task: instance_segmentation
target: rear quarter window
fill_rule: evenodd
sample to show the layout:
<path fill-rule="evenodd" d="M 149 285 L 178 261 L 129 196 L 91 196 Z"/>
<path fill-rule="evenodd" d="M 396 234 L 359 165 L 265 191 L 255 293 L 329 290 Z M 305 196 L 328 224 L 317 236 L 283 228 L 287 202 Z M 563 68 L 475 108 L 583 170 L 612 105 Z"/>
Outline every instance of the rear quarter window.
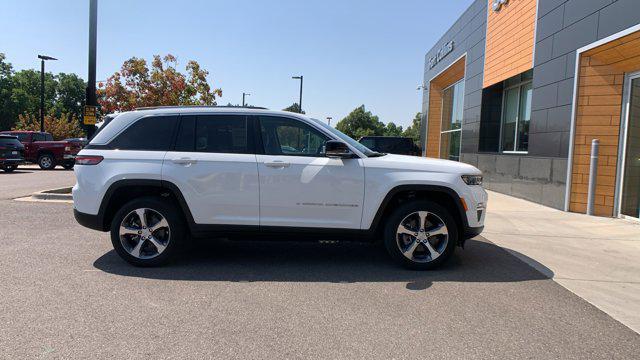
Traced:
<path fill-rule="evenodd" d="M 136 121 L 113 139 L 108 146 L 114 149 L 125 150 L 167 151 L 170 149 L 177 120 L 177 116 L 147 116 Z"/>

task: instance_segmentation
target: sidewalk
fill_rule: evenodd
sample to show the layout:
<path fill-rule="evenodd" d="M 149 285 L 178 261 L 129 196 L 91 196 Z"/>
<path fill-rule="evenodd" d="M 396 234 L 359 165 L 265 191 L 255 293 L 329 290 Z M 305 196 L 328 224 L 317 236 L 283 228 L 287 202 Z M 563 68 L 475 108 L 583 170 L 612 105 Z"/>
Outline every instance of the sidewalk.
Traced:
<path fill-rule="evenodd" d="M 489 204 L 483 237 L 507 250 L 514 250 L 513 254 L 521 253 L 547 267 L 545 269 L 523 257 L 520 258 L 544 273 L 555 281 L 640 334 L 640 223 L 627 220 L 587 216 L 582 214 L 568 213 L 498 193 L 489 192 Z"/>

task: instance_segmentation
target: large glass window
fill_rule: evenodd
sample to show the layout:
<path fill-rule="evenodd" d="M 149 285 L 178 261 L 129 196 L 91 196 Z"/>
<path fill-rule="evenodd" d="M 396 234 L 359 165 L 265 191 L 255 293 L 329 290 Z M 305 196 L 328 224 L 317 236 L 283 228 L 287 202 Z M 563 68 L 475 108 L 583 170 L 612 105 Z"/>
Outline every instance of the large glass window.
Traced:
<path fill-rule="evenodd" d="M 161 116 L 157 117 L 145 117 L 136 121 L 110 142 L 110 146 L 115 149 L 128 150 L 166 151 L 170 148 L 175 125 L 177 121 L 176 116 Z"/>
<path fill-rule="evenodd" d="M 502 127 L 501 132 L 501 150 L 504 152 L 528 152 L 528 144 L 529 126 L 531 117 L 532 83 L 529 81 L 508 87 L 504 90 L 503 97 Z"/>
<path fill-rule="evenodd" d="M 270 155 L 316 156 L 324 155 L 324 144 L 328 139 L 328 137 L 300 121 L 288 118 L 272 117 L 265 116 L 260 118 L 261 131 L 265 154 Z"/>
<path fill-rule="evenodd" d="M 459 161 L 460 155 L 460 148 L 461 128 L 463 115 L 464 93 L 464 81 L 460 81 L 443 90 L 441 133 L 440 138 L 440 158 Z"/>

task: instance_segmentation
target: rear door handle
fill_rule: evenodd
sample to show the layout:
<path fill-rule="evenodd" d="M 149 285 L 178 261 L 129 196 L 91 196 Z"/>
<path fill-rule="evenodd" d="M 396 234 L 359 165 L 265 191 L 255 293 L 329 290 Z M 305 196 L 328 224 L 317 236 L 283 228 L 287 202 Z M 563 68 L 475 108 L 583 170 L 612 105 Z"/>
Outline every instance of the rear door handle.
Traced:
<path fill-rule="evenodd" d="M 197 160 L 189 158 L 180 158 L 176 159 L 172 159 L 173 164 L 186 165 L 196 164 L 197 162 Z"/>
<path fill-rule="evenodd" d="M 276 168 L 285 168 L 290 166 L 290 163 L 280 160 L 273 160 L 271 161 L 266 161 L 265 164 L 267 167 Z"/>

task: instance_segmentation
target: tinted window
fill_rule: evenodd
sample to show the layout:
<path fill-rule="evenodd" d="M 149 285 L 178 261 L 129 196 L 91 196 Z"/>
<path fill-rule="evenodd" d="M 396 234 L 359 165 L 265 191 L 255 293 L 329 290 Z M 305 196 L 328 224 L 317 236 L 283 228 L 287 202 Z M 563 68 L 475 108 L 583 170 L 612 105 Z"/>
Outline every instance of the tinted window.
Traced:
<path fill-rule="evenodd" d="M 10 146 L 15 147 L 13 146 L 20 147 L 22 146 L 18 139 L 14 138 L 0 137 L 0 146 Z"/>
<path fill-rule="evenodd" d="M 21 142 L 25 142 L 28 140 L 29 134 L 27 133 L 7 133 L 14 136 L 17 136 L 19 141 Z"/>
<path fill-rule="evenodd" d="M 272 155 L 318 156 L 324 153 L 324 144 L 328 139 L 328 137 L 304 123 L 294 119 L 275 117 L 260 117 L 261 131 L 265 154 Z"/>
<path fill-rule="evenodd" d="M 33 136 L 32 140 L 33 142 L 42 141 L 46 141 L 45 136 L 44 134 L 40 133 L 34 133 Z"/>
<path fill-rule="evenodd" d="M 196 116 L 180 116 L 180 128 L 176 140 L 175 151 L 194 151 L 195 137 L 195 130 Z"/>
<path fill-rule="evenodd" d="M 209 115 L 207 116 L 197 116 L 195 127 L 195 151 L 201 152 L 222 153 L 250 153 L 247 126 L 247 120 L 245 116 L 231 115 Z M 184 129 L 185 135 L 181 134 L 181 142 L 184 143 L 188 137 L 189 130 L 187 125 Z"/>
<path fill-rule="evenodd" d="M 110 142 L 110 146 L 115 149 L 128 150 L 140 150 L 165 151 L 170 148 L 173 133 L 177 119 L 175 116 L 160 116 L 158 117 L 145 117 L 136 121 Z"/>
<path fill-rule="evenodd" d="M 54 141 L 52 134 L 48 133 L 45 133 L 44 136 L 45 137 L 45 141 Z"/>

